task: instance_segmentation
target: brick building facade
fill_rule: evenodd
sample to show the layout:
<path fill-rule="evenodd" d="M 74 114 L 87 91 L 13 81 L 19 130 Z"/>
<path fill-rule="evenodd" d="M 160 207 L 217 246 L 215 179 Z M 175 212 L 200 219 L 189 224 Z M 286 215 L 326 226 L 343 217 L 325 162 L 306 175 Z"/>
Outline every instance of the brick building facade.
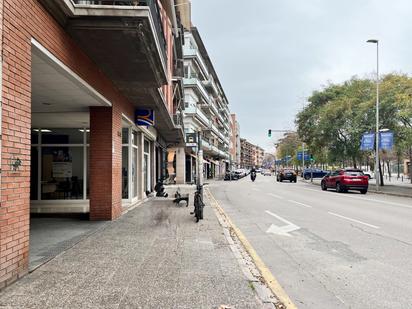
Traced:
<path fill-rule="evenodd" d="M 245 139 L 241 138 L 240 141 L 241 146 L 240 155 L 240 166 L 243 168 L 250 168 L 254 167 L 259 168 L 261 167 L 263 163 L 264 153 L 264 149 L 258 146 L 251 143 Z"/>
<path fill-rule="evenodd" d="M 112 220 L 120 216 L 125 207 L 145 197 L 146 192 L 153 190 L 155 179 L 164 173 L 164 159 L 167 145 L 178 145 L 183 142 L 183 132 L 174 116 L 178 113 L 174 89 L 178 87 L 172 79 L 179 66 L 175 50 L 179 50 L 172 5 L 169 1 L 153 1 L 139 2 L 139 6 L 115 5 L 108 9 L 95 6 L 94 1 L 36 0 L 0 0 L 1 34 L 1 143 L 0 268 L 0 289 L 28 272 L 30 210 L 38 212 L 89 212 L 91 220 Z M 140 107 L 154 112 L 156 119 L 154 128 L 135 126 L 135 111 Z"/>

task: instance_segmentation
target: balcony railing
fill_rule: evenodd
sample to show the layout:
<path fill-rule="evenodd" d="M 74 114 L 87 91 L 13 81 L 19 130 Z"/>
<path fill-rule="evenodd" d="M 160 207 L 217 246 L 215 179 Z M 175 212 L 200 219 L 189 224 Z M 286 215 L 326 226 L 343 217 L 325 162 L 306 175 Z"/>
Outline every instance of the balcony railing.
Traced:
<path fill-rule="evenodd" d="M 166 52 L 167 48 L 165 36 L 162 25 L 162 20 L 159 8 L 156 0 L 145 0 L 135 1 L 131 0 L 127 1 L 105 0 L 70 0 L 76 5 L 90 5 L 123 6 L 144 6 L 149 7 L 153 20 L 155 29 L 158 34 L 159 40 L 160 42 L 162 55 L 164 59 L 167 59 L 167 55 Z"/>

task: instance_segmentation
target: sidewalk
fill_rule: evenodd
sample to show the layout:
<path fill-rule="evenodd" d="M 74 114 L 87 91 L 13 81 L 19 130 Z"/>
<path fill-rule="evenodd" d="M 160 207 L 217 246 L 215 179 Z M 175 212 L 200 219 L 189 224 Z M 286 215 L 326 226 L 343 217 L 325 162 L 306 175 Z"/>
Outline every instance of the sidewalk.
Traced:
<path fill-rule="evenodd" d="M 264 308 L 263 303 L 258 298 L 251 283 L 244 274 L 226 239 L 213 209 L 209 205 L 204 208 L 204 220 L 197 224 L 189 213 L 194 208 L 192 195 L 189 208 L 172 206 L 171 199 L 154 198 L 129 212 L 116 221 L 106 224 L 104 228 L 82 240 L 73 247 L 37 269 L 0 293 L 0 308 L 192 308 L 219 308 L 222 304 L 233 308 Z"/>
<path fill-rule="evenodd" d="M 395 185 L 386 180 L 384 183 L 385 185 L 379 187 L 379 192 L 376 191 L 375 182 L 374 178 L 369 181 L 369 187 L 368 191 L 371 193 L 384 194 L 403 197 L 408 197 L 412 198 L 412 185 L 410 184 L 403 183 L 402 185 Z M 322 179 L 313 179 L 313 184 L 316 185 L 320 186 L 321 180 Z M 309 180 L 300 179 L 300 181 L 308 183 L 312 182 Z"/>

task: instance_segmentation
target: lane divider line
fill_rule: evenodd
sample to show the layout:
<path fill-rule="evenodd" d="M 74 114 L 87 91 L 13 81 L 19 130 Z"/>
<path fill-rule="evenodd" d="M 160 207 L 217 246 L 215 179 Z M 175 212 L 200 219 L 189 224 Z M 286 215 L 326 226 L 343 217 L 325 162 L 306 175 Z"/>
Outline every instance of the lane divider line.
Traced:
<path fill-rule="evenodd" d="M 374 202 L 391 205 L 407 208 L 412 208 L 412 206 L 394 202 L 379 200 L 380 199 L 375 199 L 363 197 L 360 197 L 347 194 L 336 194 L 335 197 L 349 198 L 367 201 Z M 312 189 L 303 187 L 302 189 L 310 191 L 319 192 L 321 192 L 321 190 Z"/>
<path fill-rule="evenodd" d="M 267 193 L 268 195 L 279 199 L 283 199 L 284 198 L 280 196 L 272 193 Z"/>
<path fill-rule="evenodd" d="M 312 208 L 312 206 L 306 204 L 296 201 L 292 200 L 288 200 L 288 202 L 289 202 L 299 205 L 309 208 Z"/>
<path fill-rule="evenodd" d="M 252 246 L 244 235 L 236 226 L 225 212 L 218 202 L 212 194 L 208 188 L 207 190 L 207 194 L 212 205 L 225 219 L 241 243 L 254 262 L 262 277 L 270 289 L 282 303 L 286 308 L 291 309 L 297 309 L 296 305 L 292 301 L 280 284 L 270 271 L 263 261 L 258 255 Z"/>
<path fill-rule="evenodd" d="M 378 229 L 381 227 L 378 227 L 378 226 L 363 222 L 363 221 L 358 220 L 354 219 L 341 215 L 331 212 L 327 212 L 330 214 L 337 217 L 344 219 L 361 224 L 365 225 L 369 227 L 376 228 L 374 229 Z"/>

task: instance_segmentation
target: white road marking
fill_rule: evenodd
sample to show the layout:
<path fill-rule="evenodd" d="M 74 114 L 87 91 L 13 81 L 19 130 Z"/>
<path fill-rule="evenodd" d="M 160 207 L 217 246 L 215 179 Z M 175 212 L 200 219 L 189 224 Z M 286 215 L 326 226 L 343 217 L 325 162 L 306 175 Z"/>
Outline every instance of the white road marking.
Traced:
<path fill-rule="evenodd" d="M 331 212 L 328 212 L 328 213 L 337 217 L 338 217 L 354 222 L 362 224 L 376 229 L 379 229 L 379 227 L 371 224 L 367 223 L 354 219 L 341 215 Z"/>
<path fill-rule="evenodd" d="M 288 200 L 289 202 L 294 203 L 298 205 L 300 205 L 308 208 L 312 208 L 312 206 L 306 204 L 296 201 L 292 200 Z"/>
<path fill-rule="evenodd" d="M 394 202 L 385 201 L 377 199 L 373 199 L 364 197 L 359 197 L 348 194 L 336 194 L 335 197 L 350 198 L 361 200 L 365 200 L 368 201 L 381 203 L 391 205 L 412 209 L 412 206 Z M 313 191 L 318 192 L 323 192 L 320 190 L 313 189 L 307 188 L 302 188 L 305 190 Z"/>
<path fill-rule="evenodd" d="M 284 198 L 280 196 L 272 193 L 266 193 L 271 196 L 279 199 L 283 199 Z"/>
<path fill-rule="evenodd" d="M 284 226 L 278 226 L 274 224 L 272 224 L 266 232 L 269 233 L 277 234 L 278 235 L 291 237 L 292 235 L 288 234 L 294 231 L 300 229 L 300 227 L 285 219 L 267 210 L 265 212 L 272 216 L 285 223 L 287 224 Z"/>

